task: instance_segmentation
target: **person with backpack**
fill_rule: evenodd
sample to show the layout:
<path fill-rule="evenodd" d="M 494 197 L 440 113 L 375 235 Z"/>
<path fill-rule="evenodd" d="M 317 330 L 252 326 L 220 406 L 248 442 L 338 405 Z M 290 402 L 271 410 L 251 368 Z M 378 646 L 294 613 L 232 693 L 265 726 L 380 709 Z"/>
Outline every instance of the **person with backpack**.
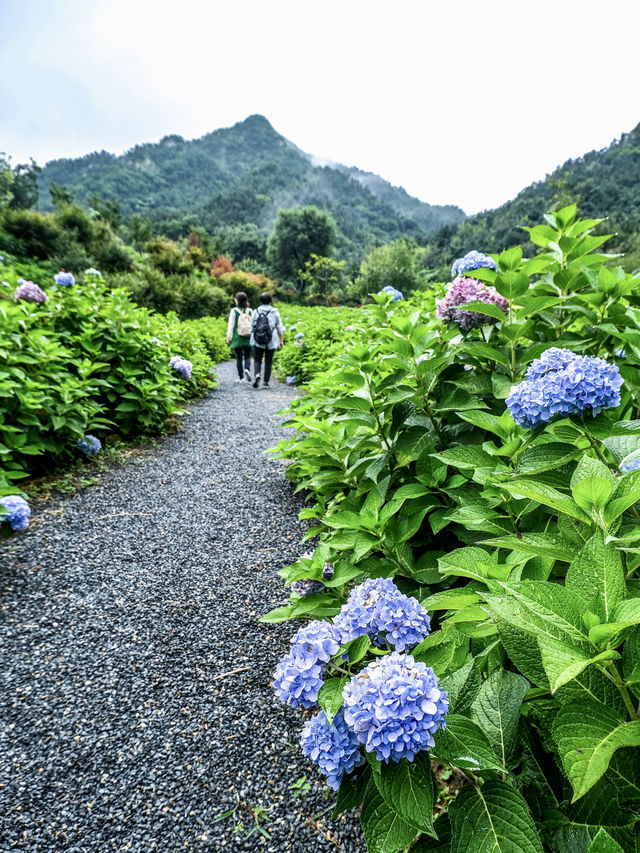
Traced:
<path fill-rule="evenodd" d="M 273 356 L 276 349 L 282 349 L 283 343 L 284 327 L 279 312 L 272 304 L 272 297 L 270 293 L 265 292 L 260 295 L 260 305 L 254 312 L 251 319 L 251 343 L 254 347 L 254 371 L 255 375 L 253 387 L 258 389 L 260 382 L 263 356 L 265 362 L 263 387 L 268 388 L 270 379 Z"/>
<path fill-rule="evenodd" d="M 250 366 L 251 362 L 251 326 L 252 312 L 249 306 L 247 294 L 239 291 L 235 296 L 235 307 L 232 308 L 229 316 L 226 341 L 236 356 L 238 378 L 235 383 L 241 383 L 243 378 L 251 382 Z"/>

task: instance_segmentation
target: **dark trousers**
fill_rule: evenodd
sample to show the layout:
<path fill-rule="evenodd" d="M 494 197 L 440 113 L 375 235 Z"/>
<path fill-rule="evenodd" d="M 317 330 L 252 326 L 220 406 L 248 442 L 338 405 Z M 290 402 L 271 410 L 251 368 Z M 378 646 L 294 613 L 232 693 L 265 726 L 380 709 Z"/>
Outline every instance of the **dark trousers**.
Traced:
<path fill-rule="evenodd" d="M 272 363 L 275 350 L 271 349 L 263 349 L 256 346 L 254 349 L 254 362 L 255 374 L 258 375 L 261 373 L 261 368 L 263 356 L 265 361 L 264 382 L 268 383 L 270 379 Z"/>
<path fill-rule="evenodd" d="M 237 372 L 240 379 L 244 379 L 243 368 L 250 370 L 251 356 L 251 346 L 241 346 L 235 348 Z"/>

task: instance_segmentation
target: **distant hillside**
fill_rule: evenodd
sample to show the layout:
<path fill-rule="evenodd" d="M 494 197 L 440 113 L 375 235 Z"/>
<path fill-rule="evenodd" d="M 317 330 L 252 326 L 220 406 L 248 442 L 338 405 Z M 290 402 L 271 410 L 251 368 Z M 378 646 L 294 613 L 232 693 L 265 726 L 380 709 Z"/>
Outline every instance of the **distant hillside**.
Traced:
<path fill-rule="evenodd" d="M 193 224 L 201 224 L 211 232 L 226 225 L 252 223 L 269 232 L 280 208 L 311 204 L 330 210 L 335 217 L 341 236 L 340 250 L 347 255 L 360 256 L 370 247 L 409 235 L 424 243 L 427 234 L 444 225 L 456 225 L 466 217 L 456 206 L 432 206 L 410 196 L 402 189 L 393 186 L 378 176 L 338 164 L 314 165 L 315 160 L 276 132 L 265 118 L 256 114 L 230 128 L 217 130 L 198 139 L 187 141 L 178 135 L 166 136 L 159 143 L 138 145 L 120 157 L 101 151 L 79 158 L 50 161 L 39 177 L 41 206 L 50 205 L 49 185 L 52 181 L 70 189 L 83 204 L 93 192 L 106 200 L 119 199 L 124 215 L 137 213 L 174 232 L 186 233 Z"/>
<path fill-rule="evenodd" d="M 494 253 L 519 243 L 527 253 L 535 249 L 520 226 L 539 224 L 548 209 L 572 202 L 578 203 L 581 216 L 591 218 L 608 217 L 600 228 L 602 232 L 616 235 L 605 246 L 606 251 L 620 251 L 628 254 L 623 263 L 629 270 L 640 267 L 640 124 L 635 129 L 603 150 L 590 152 L 579 158 L 569 160 L 544 180 L 533 184 L 519 193 L 515 199 L 497 208 L 471 217 L 456 226 L 446 226 L 431 235 L 424 263 L 436 272 L 437 277 L 443 277 L 454 259 L 473 249 Z"/>

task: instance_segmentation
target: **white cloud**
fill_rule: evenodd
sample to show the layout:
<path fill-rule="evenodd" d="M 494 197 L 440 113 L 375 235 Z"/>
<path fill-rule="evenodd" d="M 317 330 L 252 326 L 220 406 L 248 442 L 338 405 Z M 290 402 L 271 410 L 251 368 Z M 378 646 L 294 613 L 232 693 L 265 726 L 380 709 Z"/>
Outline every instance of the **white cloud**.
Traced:
<path fill-rule="evenodd" d="M 635 40 L 639 15 L 636 4 L 626 0 L 591 18 L 584 2 L 540 0 L 535 5 L 498 1 L 445 4 L 415 0 L 305 3 L 295 0 L 219 2 L 188 0 L 166 7 L 144 0 L 64 0 L 55 4 L 27 0 L 11 9 L 3 9 L 0 88 L 0 145 L 21 161 L 31 154 L 41 161 L 56 156 L 74 156 L 99 148 L 117 151 L 176 132 L 188 139 L 234 123 L 257 111 L 265 115 L 280 132 L 309 154 L 375 172 L 428 202 L 458 204 L 469 212 L 500 204 L 568 158 L 605 145 L 638 122 Z"/>

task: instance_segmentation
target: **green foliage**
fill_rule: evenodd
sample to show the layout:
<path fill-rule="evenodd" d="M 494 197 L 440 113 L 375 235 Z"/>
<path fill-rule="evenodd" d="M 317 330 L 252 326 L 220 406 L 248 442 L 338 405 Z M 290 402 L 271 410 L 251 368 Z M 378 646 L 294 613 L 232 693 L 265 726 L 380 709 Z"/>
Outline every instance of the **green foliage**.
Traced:
<path fill-rule="evenodd" d="M 369 849 L 396 853 L 414 841 L 414 851 L 621 851 L 635 853 L 640 815 L 640 582 L 640 471 L 622 472 L 623 460 L 640 459 L 640 280 L 608 265 L 611 260 L 600 252 L 599 220 L 578 220 L 574 206 L 566 206 L 529 230 L 540 254 L 525 260 L 518 249 L 500 253 L 497 271 L 474 272 L 510 299 L 509 312 L 465 333 L 437 319 L 434 306 L 439 287 L 393 304 L 383 295 L 357 313 L 355 326 L 322 374 L 309 381 L 306 395 L 293 403 L 289 422 L 297 434 L 279 445 L 280 455 L 290 461 L 286 473 L 309 498 L 303 513 L 319 543 L 314 553 L 281 572 L 287 583 L 304 578 L 321 580 L 325 560 L 336 568 L 325 592 L 292 601 L 264 619 L 323 618 L 338 611 L 353 584 L 371 576 L 391 576 L 403 591 L 420 599 L 431 614 L 432 632 L 411 654 L 434 668 L 450 698 L 447 728 L 436 734 L 432 757 L 459 772 L 465 783 L 445 818 L 429 824 L 429 761 L 420 768 L 401 762 L 391 768 L 370 760 L 371 773 L 343 779 L 338 803 L 362 804 L 361 821 Z M 620 407 L 592 415 L 559 418 L 531 432 L 517 426 L 504 405 L 511 385 L 522 380 L 531 361 L 552 345 L 617 361 L 624 380 Z M 336 684 L 327 700 L 333 713 L 340 700 Z M 364 648 L 365 657 L 384 651 Z"/>
<path fill-rule="evenodd" d="M 414 244 L 404 239 L 373 249 L 362 261 L 359 273 L 352 287 L 352 292 L 359 298 L 364 299 L 371 293 L 377 293 L 385 286 L 390 285 L 404 293 L 408 293 L 421 287 L 423 283 L 423 273 L 419 265 L 419 253 Z"/>
<path fill-rule="evenodd" d="M 6 494 L 9 482 L 68 460 L 77 454 L 76 441 L 88 432 L 104 437 L 112 433 L 128 438 L 160 429 L 168 417 L 177 412 L 181 401 L 205 393 L 212 385 L 212 363 L 226 356 L 223 329 L 212 320 L 190 325 L 180 323 L 174 314 L 163 318 L 136 306 L 124 290 L 111 290 L 107 284 L 96 277 L 67 288 L 39 279 L 49 298 L 45 304 L 33 304 L 13 301 L 13 292 L 19 272 L 5 265 L 2 272 L 7 281 L 0 285 L 0 457 L 2 472 L 0 487 Z M 192 379 L 184 381 L 168 366 L 171 355 L 180 355 L 193 363 Z"/>

